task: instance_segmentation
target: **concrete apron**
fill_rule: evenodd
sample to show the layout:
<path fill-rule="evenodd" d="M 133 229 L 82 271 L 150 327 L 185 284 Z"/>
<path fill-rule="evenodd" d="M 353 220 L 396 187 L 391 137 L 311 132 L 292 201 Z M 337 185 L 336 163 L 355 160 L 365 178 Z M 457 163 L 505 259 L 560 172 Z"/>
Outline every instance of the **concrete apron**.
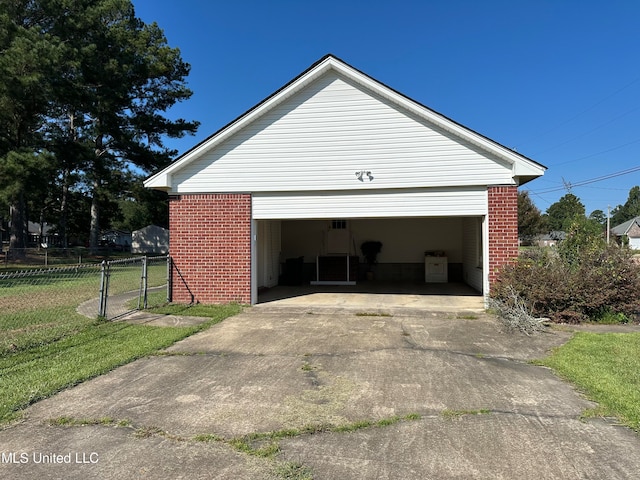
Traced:
<path fill-rule="evenodd" d="M 484 297 L 464 284 L 429 285 L 425 284 L 375 284 L 351 286 L 321 286 L 275 287 L 260 294 L 257 307 L 295 307 L 326 311 L 331 308 L 335 311 L 346 310 L 382 313 L 411 309 L 434 312 L 480 312 L 484 310 Z"/>

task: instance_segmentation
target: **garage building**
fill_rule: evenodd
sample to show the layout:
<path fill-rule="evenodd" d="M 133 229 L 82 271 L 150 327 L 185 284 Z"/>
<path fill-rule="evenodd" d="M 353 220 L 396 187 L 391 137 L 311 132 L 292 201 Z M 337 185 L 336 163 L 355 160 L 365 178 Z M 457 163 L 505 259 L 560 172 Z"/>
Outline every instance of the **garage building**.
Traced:
<path fill-rule="evenodd" d="M 500 266 L 517 256 L 517 187 L 544 174 L 544 166 L 467 128 L 384 85 L 332 55 L 327 55 L 271 96 L 181 156 L 174 163 L 145 181 L 147 187 L 167 191 L 170 197 L 170 253 L 174 262 L 173 301 L 257 303 L 259 289 L 272 287 L 291 275 L 319 283 L 344 283 L 363 282 L 371 269 L 377 281 L 426 281 L 430 271 L 436 281 L 462 281 L 486 296 Z M 360 248 L 367 240 L 383 244 L 374 267 L 365 265 Z"/>

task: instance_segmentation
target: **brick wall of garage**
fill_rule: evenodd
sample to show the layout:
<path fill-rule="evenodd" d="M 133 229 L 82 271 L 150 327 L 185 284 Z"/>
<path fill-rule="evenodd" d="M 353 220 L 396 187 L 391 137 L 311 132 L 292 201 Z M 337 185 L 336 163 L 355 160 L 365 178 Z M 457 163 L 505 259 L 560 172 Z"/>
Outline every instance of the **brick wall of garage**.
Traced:
<path fill-rule="evenodd" d="M 225 303 L 230 302 L 251 303 L 251 194 L 190 194 L 170 197 L 170 254 L 174 263 L 172 298 L 175 302 Z M 517 186 L 493 186 L 488 188 L 488 215 L 489 285 L 496 281 L 500 268 L 518 257 L 517 206 Z"/>
<path fill-rule="evenodd" d="M 230 302 L 251 303 L 251 194 L 191 194 L 170 197 L 170 253 L 173 262 L 172 281 L 172 301 L 177 302 L 226 303 Z"/>
<path fill-rule="evenodd" d="M 489 282 L 490 286 L 496 281 L 501 267 L 517 258 L 518 254 L 517 186 L 490 186 L 488 190 L 488 232 L 489 268 Z"/>

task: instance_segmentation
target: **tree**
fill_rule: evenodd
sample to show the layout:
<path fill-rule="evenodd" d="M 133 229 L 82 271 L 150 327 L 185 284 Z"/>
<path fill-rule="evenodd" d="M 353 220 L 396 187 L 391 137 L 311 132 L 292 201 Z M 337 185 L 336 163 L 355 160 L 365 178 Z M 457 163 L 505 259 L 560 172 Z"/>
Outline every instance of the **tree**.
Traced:
<path fill-rule="evenodd" d="M 98 246 L 101 222 L 100 213 L 102 205 L 113 196 L 114 179 L 131 164 L 145 173 L 166 166 L 177 152 L 167 149 L 162 141 L 164 137 L 180 137 L 187 133 L 194 133 L 199 123 L 182 119 L 170 120 L 162 114 L 177 102 L 188 99 L 192 93 L 185 85 L 190 66 L 182 61 L 179 50 L 169 47 L 162 31 L 155 23 L 147 24 L 136 18 L 133 6 L 129 0 L 76 0 L 72 2 L 61 2 L 57 0 L 41 0 L 45 13 L 47 30 L 65 45 L 65 74 L 57 82 L 55 115 L 52 119 L 50 133 L 52 143 L 74 144 L 76 154 L 61 159 L 63 180 L 72 171 L 80 172 L 86 189 L 91 198 L 90 245 L 93 250 Z"/>
<path fill-rule="evenodd" d="M 49 109 L 52 89 L 51 77 L 60 74 L 60 63 L 63 53 L 63 47 L 57 39 L 43 32 L 38 22 L 42 12 L 38 3 L 28 0 L 8 0 L 0 2 L 0 199 L 10 210 L 11 229 L 10 234 L 10 248 L 22 248 L 26 246 L 27 206 L 31 194 L 46 187 L 42 185 L 52 158 L 46 150 L 43 135 L 43 126 L 46 122 L 46 115 Z"/>
<path fill-rule="evenodd" d="M 618 205 L 612 212 L 611 225 L 616 226 L 640 215 L 640 186 L 635 186 L 630 189 L 627 200 L 624 205 Z"/>
<path fill-rule="evenodd" d="M 547 217 L 548 227 L 551 231 L 560 230 L 567 230 L 574 220 L 584 218 L 585 214 L 585 207 L 580 201 L 578 197 L 570 193 L 568 193 L 561 198 L 547 209 Z"/>
<path fill-rule="evenodd" d="M 166 117 L 167 109 L 191 96 L 185 80 L 191 67 L 181 59 L 179 50 L 169 47 L 162 31 L 155 23 L 146 24 L 137 18 L 130 0 L 3 0 L 0 4 L 0 205 L 5 213 L 11 207 L 11 247 L 24 247 L 28 210 L 42 219 L 58 216 L 57 229 L 66 244 L 71 236 L 78 237 L 77 226 L 90 224 L 90 244 L 95 248 L 99 242 L 99 230 L 116 221 L 122 207 L 129 208 L 131 169 L 142 175 L 167 165 L 177 152 L 164 147 L 164 139 L 195 132 L 199 123 L 180 119 L 172 120 Z M 90 211 L 91 221 L 78 221 L 78 214 Z M 163 216 L 150 208 L 145 218 Z M 100 215 L 109 209 L 106 221 Z M 87 211 L 87 197 L 91 207 Z"/>
<path fill-rule="evenodd" d="M 597 255 L 601 250 L 605 248 L 606 244 L 601 225 L 594 221 L 583 217 L 577 216 L 565 226 L 566 234 L 566 238 L 559 244 L 558 251 L 568 266 L 572 267 L 577 265 L 581 259 L 591 256 Z"/>
<path fill-rule="evenodd" d="M 540 211 L 533 203 L 527 191 L 518 191 L 518 231 L 519 237 L 526 243 L 530 243 L 538 235 L 544 231 L 546 222 L 542 216 Z"/>
<path fill-rule="evenodd" d="M 598 224 L 603 227 L 606 225 L 607 219 L 606 215 L 604 211 L 597 209 L 599 210 L 596 210 L 592 211 L 588 218 L 592 221 Z"/>
<path fill-rule="evenodd" d="M 163 227 L 168 228 L 169 213 L 168 210 L 168 197 L 166 193 L 160 191 L 147 189 L 143 185 L 143 177 L 134 175 L 130 184 L 130 188 L 127 196 L 123 196 L 119 201 L 119 209 L 121 213 L 121 218 L 112 225 L 116 228 L 131 231 L 137 230 L 151 224 Z"/>

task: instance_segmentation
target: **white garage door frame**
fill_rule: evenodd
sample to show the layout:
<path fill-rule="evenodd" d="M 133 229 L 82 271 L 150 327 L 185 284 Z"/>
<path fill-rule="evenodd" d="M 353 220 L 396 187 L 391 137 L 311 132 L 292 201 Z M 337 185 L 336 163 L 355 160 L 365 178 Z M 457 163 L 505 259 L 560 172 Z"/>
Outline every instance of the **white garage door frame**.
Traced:
<path fill-rule="evenodd" d="M 252 194 L 251 251 L 251 303 L 256 304 L 258 300 L 258 220 L 264 220 L 356 218 L 435 217 L 482 217 L 482 246 L 484 262 L 488 265 L 488 231 L 486 219 L 488 211 L 488 199 L 486 187 L 464 187 L 466 188 L 432 189 L 383 190 L 320 192 L 261 192 Z M 483 268 L 483 279 L 484 291 L 488 292 L 488 268 Z"/>

